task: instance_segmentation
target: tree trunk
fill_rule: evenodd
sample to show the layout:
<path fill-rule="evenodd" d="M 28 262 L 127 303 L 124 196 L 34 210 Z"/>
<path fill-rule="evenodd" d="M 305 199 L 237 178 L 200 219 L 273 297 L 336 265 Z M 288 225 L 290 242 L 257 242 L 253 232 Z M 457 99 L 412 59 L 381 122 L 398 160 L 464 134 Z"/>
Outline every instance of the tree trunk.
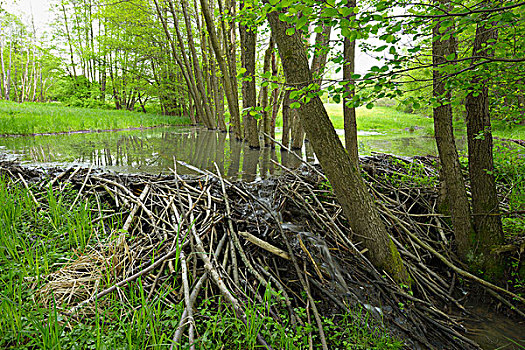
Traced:
<path fill-rule="evenodd" d="M 0 94 L 0 98 L 4 99 L 4 97 L 6 94 L 6 83 L 5 85 L 6 79 L 6 73 L 4 59 L 4 47 L 3 42 L 4 44 L 4 39 L 3 35 L 4 34 L 0 35 L 0 62 L 2 71 L 1 72 L 1 78 Z M 0 34 L 3 30 L 4 29 L 0 27 Z"/>
<path fill-rule="evenodd" d="M 466 110 L 467 132 L 469 163 L 469 171 L 471 183 L 473 219 L 476 236 L 474 241 L 475 247 L 472 263 L 473 267 L 483 269 L 486 278 L 495 280 L 502 277 L 502 268 L 500 258 L 491 252 L 492 248 L 503 243 L 503 233 L 501 221 L 499 214 L 499 203 L 493 173 L 494 169 L 492 148 L 493 144 L 489 107 L 488 86 L 483 74 L 478 74 L 471 80 L 472 91 L 466 96 Z M 473 56 L 483 56 L 487 57 L 493 55 L 491 39 L 497 40 L 498 34 L 495 24 L 491 23 L 488 27 L 482 24 L 478 24 L 473 50 Z"/>
<path fill-rule="evenodd" d="M 167 26 L 167 22 L 162 13 L 157 0 L 155 2 L 157 13 L 162 24 L 165 35 L 170 45 L 173 57 L 176 61 L 181 70 L 192 98 L 195 101 L 196 117 L 192 118 L 192 123 L 205 118 L 198 89 L 196 87 L 195 81 L 191 73 L 190 64 L 184 49 L 181 49 L 181 52 L 185 63 L 183 63 L 177 52 L 174 42 Z M 178 39 L 179 45 L 182 48 L 182 41 L 176 18 L 174 18 L 175 27 Z"/>
<path fill-rule="evenodd" d="M 217 125 L 213 114 L 210 107 L 210 104 L 204 83 L 204 79 L 202 71 L 200 67 L 198 58 L 194 42 L 192 33 L 192 29 L 188 12 L 185 0 L 181 0 L 180 3 L 182 6 L 187 32 L 187 41 L 189 46 L 193 61 L 193 66 L 195 74 L 197 84 L 197 88 L 200 92 L 204 109 L 205 115 L 206 124 L 208 128 L 212 129 L 216 129 Z M 171 0 L 169 0 L 170 8 L 173 12 L 174 19 L 175 21 L 175 12 L 173 8 L 173 4 Z"/>
<path fill-rule="evenodd" d="M 451 91 L 445 88 L 444 73 L 439 69 L 439 65 L 444 64 L 448 55 L 455 54 L 455 41 L 453 33 L 453 26 L 441 31 L 439 22 L 433 29 L 433 40 L 432 53 L 434 69 L 433 74 L 433 95 L 441 104 L 433 109 L 435 136 L 441 164 L 440 175 L 441 187 L 446 188 L 446 201 L 449 205 L 458 253 L 465 261 L 472 248 L 471 238 L 473 233 L 471 222 L 470 206 L 468 200 L 465 183 L 461 171 L 453 130 L 453 113 L 451 103 Z M 449 8 L 449 0 L 435 0 L 436 5 L 442 5 Z M 449 34 L 449 39 L 440 40 L 445 34 Z"/>
<path fill-rule="evenodd" d="M 218 126 L 222 133 L 227 131 L 225 122 L 224 109 L 224 97 L 223 92 L 220 85 L 220 80 L 217 76 L 217 69 L 216 62 L 213 56 L 211 56 L 209 62 L 210 60 L 210 79 L 211 85 L 210 87 L 213 92 L 215 109 L 216 117 Z M 209 39 L 209 35 L 207 38 Z"/>
<path fill-rule="evenodd" d="M 271 95 L 272 96 L 271 101 L 272 110 L 271 119 L 271 135 L 274 140 L 275 138 L 275 129 L 277 117 L 284 95 L 284 90 L 282 86 L 274 88 Z M 272 50 L 272 77 L 278 77 L 277 58 L 275 52 L 275 50 Z M 275 149 L 275 145 L 272 141 L 271 147 Z"/>
<path fill-rule="evenodd" d="M 304 142 L 305 134 L 302 123 L 302 119 L 299 114 L 297 109 L 290 109 L 291 124 L 290 122 L 291 130 L 291 139 L 292 137 L 291 149 L 297 150 L 301 150 L 303 146 Z"/>
<path fill-rule="evenodd" d="M 66 34 L 69 46 L 72 74 L 73 74 L 71 78 L 76 82 L 76 77 L 77 75 L 74 60 L 74 56 L 72 44 L 72 40 L 70 34 L 69 27 L 67 19 L 67 15 L 64 4 L 62 4 L 62 10 L 64 17 L 64 22 Z"/>
<path fill-rule="evenodd" d="M 241 40 L 241 59 L 243 67 L 246 69 L 245 76 L 242 83 L 243 107 L 243 111 L 242 115 L 244 124 L 245 138 L 248 142 L 250 148 L 260 148 L 257 127 L 257 121 L 254 115 L 257 102 L 255 82 L 256 56 L 256 32 L 244 25 L 240 25 L 239 28 Z"/>
<path fill-rule="evenodd" d="M 272 123 L 271 118 L 272 113 L 269 113 L 268 102 L 269 98 L 268 93 L 268 79 L 263 79 L 263 85 L 260 89 L 260 95 L 259 99 L 262 110 L 262 130 L 265 134 L 270 135 Z M 271 62 L 274 43 L 270 36 L 269 46 L 265 52 L 263 63 L 263 73 L 269 73 L 271 68 Z M 264 136 L 263 138 L 264 142 L 264 147 L 268 147 L 272 145 L 272 141 L 268 137 Z"/>
<path fill-rule="evenodd" d="M 343 45 L 344 45 L 343 52 L 344 57 L 343 70 L 343 79 L 346 83 L 343 99 L 344 131 L 345 135 L 345 147 L 350 157 L 356 166 L 359 166 L 358 143 L 357 138 L 357 134 L 356 111 L 354 105 L 350 106 L 352 100 L 355 94 L 355 82 L 352 77 L 355 72 L 355 52 L 356 42 L 345 37 Z M 346 6 L 353 9 L 356 5 L 356 0 L 350 0 Z"/>
<path fill-rule="evenodd" d="M 237 91 L 237 86 L 232 86 L 232 82 L 228 65 L 224 57 L 225 56 L 220 46 L 212 16 L 208 5 L 207 0 L 200 0 L 202 10 L 215 56 L 221 71 L 224 77 L 225 93 L 227 98 L 230 115 L 230 123 L 233 124 L 233 128 L 234 134 L 237 139 L 242 139 L 242 134 L 240 124 L 240 120 Z"/>
<path fill-rule="evenodd" d="M 282 113 L 282 118 L 283 122 L 282 127 L 283 129 L 282 134 L 282 138 L 281 142 L 285 147 L 289 147 L 290 139 L 290 127 L 291 111 L 290 107 L 291 101 L 290 96 L 291 90 L 286 90 L 284 96 L 283 100 Z"/>
<path fill-rule="evenodd" d="M 324 171 L 330 181 L 354 232 L 362 238 L 371 260 L 375 265 L 385 270 L 397 280 L 406 283 L 410 283 L 410 278 L 404 266 L 399 253 L 388 233 L 382 221 L 357 167 L 354 166 L 334 129 L 322 102 L 319 97 L 314 97 L 306 104 L 301 105 L 299 112 L 303 126 Z M 282 61 L 287 83 L 301 89 L 314 82 L 302 40 L 297 32 L 290 36 L 285 33 L 289 25 L 279 20 L 279 12 L 275 11 L 267 14 L 274 39 L 278 47 Z"/>
<path fill-rule="evenodd" d="M 10 100 L 11 90 L 11 81 L 12 61 L 12 43 L 10 40 L 9 49 L 9 65 L 6 76 L 6 100 Z"/>

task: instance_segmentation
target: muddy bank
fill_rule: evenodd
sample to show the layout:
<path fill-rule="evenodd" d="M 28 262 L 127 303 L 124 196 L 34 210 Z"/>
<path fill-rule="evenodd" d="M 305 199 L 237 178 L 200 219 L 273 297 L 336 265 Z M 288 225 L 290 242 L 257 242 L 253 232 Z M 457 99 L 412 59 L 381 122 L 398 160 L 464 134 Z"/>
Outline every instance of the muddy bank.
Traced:
<path fill-rule="evenodd" d="M 471 316 L 462 299 L 473 283 L 461 274 L 460 264 L 451 253 L 452 235 L 445 218 L 435 213 L 436 190 L 425 180 L 438 176 L 430 158 L 401 159 L 385 156 L 374 156 L 361 159 L 371 190 L 380 205 L 380 211 L 413 278 L 414 284 L 411 289 L 396 285 L 383 271 L 378 271 L 370 264 L 343 216 L 326 180 L 318 168 L 304 166 L 294 171 L 284 168 L 284 175 L 253 183 L 231 182 L 204 170 L 200 176 L 173 175 L 161 176 L 109 174 L 95 169 L 48 169 L 28 168 L 16 163 L 1 162 L 0 172 L 30 187 L 35 201 L 44 203 L 46 187 L 52 186 L 59 189 L 69 183 L 80 191 L 79 197 L 92 196 L 111 205 L 114 213 L 123 213 L 124 220 L 121 232 L 111 245 L 93 246 L 93 251 L 49 276 L 47 284 L 36 292 L 41 302 L 49 305 L 52 290 L 56 299 L 65 303 L 64 315 L 90 315 L 95 304 L 103 303 L 105 297 L 141 277 L 148 282 L 148 293 L 156 294 L 159 286 L 169 282 L 187 286 L 188 294 L 196 297 L 185 300 L 184 293 L 170 295 L 168 299 L 175 304 L 184 301 L 186 310 L 191 309 L 210 293 L 222 294 L 241 319 L 246 319 L 244 304 L 264 302 L 264 286 L 271 285 L 275 293 L 282 296 L 278 304 L 267 305 L 273 315 L 285 315 L 291 324 L 300 325 L 301 319 L 293 310 L 298 306 L 307 308 L 313 314 L 330 316 L 351 311 L 364 328 L 380 326 L 403 340 L 407 348 L 475 349 L 478 345 L 469 339 L 462 320 Z M 188 283 L 188 274 L 172 268 L 175 258 L 180 258 L 181 252 L 193 277 L 193 283 Z M 177 327 L 179 337 L 187 333 L 184 316 Z M 82 276 L 86 284 L 68 283 L 68 276 Z M 111 282 L 98 281 L 96 277 L 107 274 L 110 265 Z M 439 254 L 460 270 L 450 269 L 435 253 Z M 101 212 L 93 220 L 102 220 L 113 213 Z M 514 303 L 506 294 L 497 292 L 499 298 Z M 367 310 L 365 317 L 352 312 L 357 309 Z M 258 342 L 265 347 L 269 341 L 261 337 Z M 211 292 L 202 287 L 209 279 Z M 107 266 L 103 261 L 120 261 Z"/>

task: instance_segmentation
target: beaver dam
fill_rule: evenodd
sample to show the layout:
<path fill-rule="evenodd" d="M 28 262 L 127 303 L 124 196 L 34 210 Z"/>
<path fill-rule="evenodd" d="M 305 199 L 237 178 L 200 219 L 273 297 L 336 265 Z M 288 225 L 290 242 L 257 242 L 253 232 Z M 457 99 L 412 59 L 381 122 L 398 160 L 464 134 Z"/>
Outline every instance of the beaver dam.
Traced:
<path fill-rule="evenodd" d="M 368 348 L 352 342 L 346 326 L 350 324 L 362 332 L 384 334 L 401 347 L 421 349 L 475 349 L 480 347 L 465 322 L 482 321 L 464 304 L 472 294 L 481 294 L 520 321 L 524 320 L 522 297 L 471 276 L 451 252 L 452 232 L 445 217 L 436 213 L 437 190 L 423 180 L 438 177 L 431 158 L 401 159 L 383 154 L 361 158 L 363 172 L 372 194 L 414 281 L 412 288 L 396 284 L 385 272 L 376 270 L 366 258 L 366 253 L 349 227 L 326 179 L 317 166 L 304 165 L 295 170 L 284 168 L 281 175 L 253 183 L 227 181 L 220 173 L 195 169 L 200 175 L 178 175 L 175 161 L 171 175 L 125 175 L 78 167 L 65 169 L 25 167 L 15 162 L 0 162 L 0 171 L 11 186 L 24 187 L 37 211 L 50 209 L 49 193 L 74 189 L 70 207 L 96 202 L 90 219 L 95 225 L 88 244 L 71 259 L 61 260 L 50 268 L 53 272 L 18 281 L 28 287 L 34 303 L 50 310 L 46 314 L 65 335 L 79 324 L 94 324 L 102 334 L 120 319 L 139 314 L 142 302 L 155 301 L 155 309 L 142 330 L 150 337 L 160 337 L 166 348 L 215 348 L 210 339 L 222 339 L 224 348 L 231 348 L 240 324 L 252 337 L 234 348 Z M 55 243 L 41 241 L 38 234 L 25 237 L 29 247 Z M 511 339 L 493 346 L 518 345 L 519 340 Z M 118 230 L 110 227 L 109 221 L 120 218 Z M 27 342 L 22 335 L 6 346 Z M 412 174 L 415 168 L 421 176 L 418 181 Z M 217 329 L 201 327 L 212 322 Z M 161 325 L 153 331 L 152 322 Z"/>

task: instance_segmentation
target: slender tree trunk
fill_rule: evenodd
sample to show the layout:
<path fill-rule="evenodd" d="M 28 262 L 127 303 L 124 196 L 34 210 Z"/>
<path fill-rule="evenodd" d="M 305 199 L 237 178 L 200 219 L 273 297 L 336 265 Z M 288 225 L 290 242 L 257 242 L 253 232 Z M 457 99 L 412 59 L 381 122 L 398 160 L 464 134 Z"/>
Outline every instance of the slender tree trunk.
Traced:
<path fill-rule="evenodd" d="M 461 171 L 453 130 L 453 113 L 451 103 L 451 91 L 445 88 L 444 74 L 438 67 L 446 62 L 446 57 L 455 53 L 455 41 L 452 27 L 442 30 L 440 22 L 433 28 L 432 53 L 434 69 L 433 74 L 433 95 L 441 104 L 433 110 L 435 135 L 441 165 L 440 178 L 441 186 L 446 189 L 446 201 L 450 208 L 455 235 L 455 239 L 460 256 L 465 260 L 471 251 L 473 242 L 471 242 L 473 231 L 471 220 L 470 206 L 468 200 L 465 183 Z M 434 4 L 449 7 L 449 0 L 436 0 Z M 442 40 L 443 36 L 448 34 L 449 38 Z"/>
<path fill-rule="evenodd" d="M 298 150 L 302 149 L 304 143 L 305 133 L 304 128 L 303 130 L 302 120 L 296 108 L 290 110 L 291 122 L 291 139 L 292 137 L 291 149 Z"/>
<path fill-rule="evenodd" d="M 275 130 L 277 117 L 282 101 L 284 94 L 284 89 L 280 86 L 273 89 L 271 96 L 272 96 L 271 101 L 272 110 L 271 119 L 271 135 L 274 140 L 275 138 Z M 272 77 L 278 77 L 277 58 L 275 52 L 275 50 L 272 50 Z M 272 141 L 271 147 L 275 149 L 275 145 Z"/>
<path fill-rule="evenodd" d="M 3 26 L 2 28 L 0 23 L 0 63 L 2 71 L 1 72 L 1 79 L 0 84 L 1 82 L 0 91 L 0 98 L 4 99 L 4 97 L 6 94 L 6 83 L 5 85 L 6 79 L 6 73 L 4 59 L 4 45 Z"/>
<path fill-rule="evenodd" d="M 262 129 L 265 134 L 271 135 L 271 129 L 272 123 L 271 118 L 272 114 L 268 112 L 272 109 L 268 107 L 269 100 L 268 91 L 268 80 L 264 78 L 263 85 L 260 90 L 260 105 L 262 109 L 262 123 L 263 127 Z M 271 72 L 272 55 L 274 43 L 270 36 L 269 45 L 265 53 L 263 63 L 263 73 Z M 268 147 L 272 145 L 272 141 L 269 137 L 263 136 L 264 143 L 264 147 Z"/>
<path fill-rule="evenodd" d="M 209 34 L 208 36 L 206 29 L 201 27 L 199 18 L 198 13 L 199 15 L 197 0 L 194 0 L 195 13 L 197 14 L 197 29 L 198 33 L 201 33 L 200 42 L 200 50 L 202 65 L 202 69 L 205 81 L 205 85 L 207 93 L 210 103 L 210 107 L 212 114 L 211 116 L 214 120 L 217 125 L 216 111 L 214 90 L 212 85 L 211 62 L 214 58 L 212 53 L 208 54 L 209 51 L 207 46 Z M 213 10 L 213 4 L 212 7 Z"/>
<path fill-rule="evenodd" d="M 317 33 L 314 44 L 315 46 L 314 55 L 310 66 L 314 79 L 317 84 L 321 84 L 321 77 L 327 62 L 327 57 L 329 50 L 329 41 L 332 27 L 329 25 L 323 25 L 323 29 L 321 33 Z M 305 132 L 301 120 L 295 111 L 291 111 L 293 117 L 291 125 L 292 142 L 291 149 L 302 149 L 305 136 Z"/>
<path fill-rule="evenodd" d="M 6 100 L 10 100 L 11 92 L 11 81 L 12 61 L 12 43 L 10 40 L 9 47 L 9 66 L 6 77 Z"/>
<path fill-rule="evenodd" d="M 215 119 L 210 107 L 210 104 L 204 83 L 204 77 L 202 71 L 200 67 L 198 58 L 193 38 L 192 31 L 189 14 L 187 10 L 186 0 L 181 0 L 180 3 L 182 7 L 187 31 L 187 41 L 189 46 L 193 61 L 193 66 L 195 74 L 196 79 L 197 87 L 200 92 L 204 109 L 207 127 L 215 130 L 217 126 Z M 171 0 L 169 0 L 170 4 L 170 7 L 173 12 L 175 18 L 175 13 L 173 8 L 173 4 Z"/>
<path fill-rule="evenodd" d="M 345 147 L 350 157 L 356 166 L 359 166 L 358 143 L 357 138 L 357 134 L 356 111 L 354 106 L 350 105 L 355 93 L 355 82 L 352 77 L 355 72 L 355 52 L 356 42 L 345 37 L 344 40 L 343 56 L 344 54 L 343 73 L 343 80 L 346 82 L 343 100 L 343 109 L 345 138 Z M 353 9 L 356 5 L 356 0 L 350 0 L 346 6 Z"/>
<path fill-rule="evenodd" d="M 179 44 L 184 61 L 184 64 L 178 54 L 175 44 L 168 29 L 166 20 L 162 14 L 158 1 L 159 0 L 154 0 L 156 6 L 157 14 L 162 24 L 165 35 L 170 45 L 172 55 L 180 68 L 187 85 L 192 98 L 195 103 L 197 118 L 191 119 L 194 123 L 197 119 L 202 120 L 204 117 L 204 111 L 202 107 L 200 96 L 193 77 L 191 73 L 190 64 L 185 51 L 182 46 L 182 41 L 176 18 L 174 17 L 175 28 Z"/>
<path fill-rule="evenodd" d="M 217 120 L 218 128 L 223 132 L 227 131 L 225 120 L 224 109 L 224 93 L 222 89 L 221 79 L 217 78 L 217 67 L 216 62 L 213 56 L 210 59 L 210 65 L 211 87 L 214 93 L 213 93 L 215 101 L 214 101 Z M 209 41 L 209 35 L 208 38 Z"/>
<path fill-rule="evenodd" d="M 233 129 L 235 137 L 240 140 L 242 137 L 238 100 L 238 95 L 237 86 L 233 86 L 229 68 L 224 55 L 220 46 L 212 16 L 208 5 L 207 0 L 200 0 L 201 6 L 213 49 L 217 61 L 224 78 L 225 93 L 227 98 L 230 115 L 230 123 L 233 124 Z"/>
<path fill-rule="evenodd" d="M 254 115 L 257 102 L 255 82 L 256 54 L 256 32 L 246 26 L 240 25 L 239 27 L 241 42 L 241 57 L 243 68 L 246 68 L 245 77 L 242 83 L 243 107 L 243 111 L 242 115 L 244 124 L 245 138 L 248 142 L 250 148 L 260 148 L 257 127 L 257 121 Z"/>
<path fill-rule="evenodd" d="M 404 266 L 398 250 L 389 235 L 382 221 L 357 167 L 354 166 L 349 156 L 346 152 L 337 134 L 319 97 L 314 97 L 306 104 L 301 105 L 299 113 L 308 137 L 326 175 L 330 181 L 354 232 L 363 239 L 364 246 L 369 250 L 369 255 L 373 263 L 386 271 L 399 281 L 410 283 L 410 278 Z M 274 39 L 278 47 L 287 83 L 292 84 L 300 89 L 305 87 L 314 82 L 302 40 L 297 32 L 290 36 L 285 33 L 290 26 L 279 19 L 279 12 L 275 11 L 267 14 Z"/>
<path fill-rule="evenodd" d="M 493 143 L 489 110 L 488 83 L 482 73 L 475 76 L 471 81 L 472 91 L 466 96 L 466 110 L 467 132 L 469 163 L 469 171 L 471 183 L 473 219 L 476 236 L 474 244 L 476 244 L 472 263 L 475 268 L 481 268 L 485 273 L 486 278 L 495 279 L 501 278 L 503 271 L 500 258 L 491 252 L 492 248 L 503 243 L 503 233 L 501 221 L 499 214 L 499 205 L 493 172 L 494 168 L 492 151 Z M 473 56 L 493 56 L 491 39 L 497 40 L 498 33 L 494 22 L 487 26 L 478 23 L 473 50 Z"/>
<path fill-rule="evenodd" d="M 24 66 L 24 72 L 20 74 L 22 74 L 21 80 L 22 84 L 21 93 L 21 102 L 25 102 L 26 96 L 27 96 L 29 91 L 25 91 L 30 88 L 29 77 L 30 52 L 30 48 L 28 46 L 28 49 L 26 53 L 27 59 L 26 58 L 26 63 Z M 21 51 L 21 55 L 23 55 L 23 51 Z"/>
<path fill-rule="evenodd" d="M 235 15 L 235 0 L 232 4 L 227 0 L 226 10 L 223 5 L 222 0 L 217 1 L 220 14 L 224 13 L 225 15 L 221 16 L 220 24 L 222 44 L 221 49 L 227 56 L 226 60 L 229 71 L 231 85 L 236 90 L 238 85 L 237 78 L 237 64 L 236 49 L 235 26 L 235 21 L 225 19 L 228 17 L 234 18 L 231 14 Z M 235 104 L 239 106 L 238 95 L 234 93 Z M 222 83 L 223 87 L 227 84 L 223 81 Z M 224 90 L 221 90 L 221 94 L 224 95 Z M 230 127 L 233 127 L 230 121 Z M 211 39 L 210 44 L 211 46 Z"/>
<path fill-rule="evenodd" d="M 62 10 L 64 17 L 64 24 L 70 52 L 71 67 L 73 76 L 71 77 L 76 83 L 76 79 L 77 75 L 74 60 L 74 54 L 70 32 L 68 23 L 66 10 L 64 4 L 62 4 Z"/>
<path fill-rule="evenodd" d="M 291 90 L 286 90 L 283 98 L 282 115 L 283 124 L 282 127 L 283 128 L 282 135 L 282 143 L 285 147 L 289 147 L 290 141 L 290 129 L 291 111 L 290 107 L 291 101 L 290 96 Z"/>

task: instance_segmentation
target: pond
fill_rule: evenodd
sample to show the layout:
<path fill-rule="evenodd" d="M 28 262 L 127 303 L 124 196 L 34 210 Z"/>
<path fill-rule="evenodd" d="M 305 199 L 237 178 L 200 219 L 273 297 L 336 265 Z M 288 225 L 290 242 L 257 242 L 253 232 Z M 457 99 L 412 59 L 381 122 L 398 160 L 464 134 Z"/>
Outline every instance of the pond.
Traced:
<path fill-rule="evenodd" d="M 272 160 L 291 168 L 297 167 L 301 162 L 294 156 L 279 149 L 262 148 L 258 150 L 251 149 L 244 143 L 229 139 L 227 134 L 195 127 L 163 127 L 150 129 L 107 132 L 80 133 L 34 136 L 6 137 L 0 138 L 0 152 L 24 162 L 47 165 L 91 165 L 123 173 L 169 173 L 174 165 L 174 159 L 202 169 L 215 171 L 214 162 L 218 165 L 222 173 L 231 179 L 240 179 L 251 181 L 274 173 L 279 170 Z M 359 150 L 361 155 L 368 155 L 374 152 L 390 153 L 402 156 L 427 155 L 436 155 L 435 140 L 431 137 L 416 136 L 407 132 L 401 135 L 371 135 L 367 133 L 359 137 Z M 309 142 L 305 142 L 302 152 L 303 159 L 314 160 L 314 154 Z M 177 170 L 181 173 L 192 174 L 193 170 L 179 166 Z"/>

